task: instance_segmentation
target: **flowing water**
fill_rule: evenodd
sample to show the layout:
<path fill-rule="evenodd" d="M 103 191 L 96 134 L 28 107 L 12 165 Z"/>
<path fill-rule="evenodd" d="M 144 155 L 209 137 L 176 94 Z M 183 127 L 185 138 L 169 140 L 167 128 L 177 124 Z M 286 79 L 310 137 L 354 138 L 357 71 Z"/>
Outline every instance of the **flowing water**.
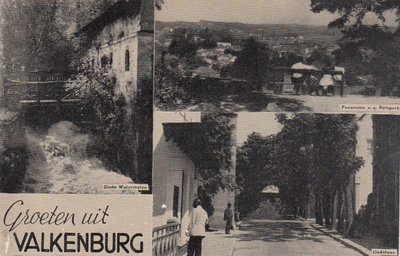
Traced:
<path fill-rule="evenodd" d="M 25 180 L 22 191 L 28 193 L 72 193 L 81 194 L 88 193 L 93 194 L 116 193 L 133 193 L 128 191 L 121 191 L 103 190 L 103 184 L 129 184 L 133 183 L 132 179 L 121 174 L 115 171 L 108 170 L 100 160 L 92 157 L 88 157 L 87 150 L 90 139 L 89 135 L 80 133 L 78 128 L 71 122 L 63 121 L 49 127 L 48 131 L 28 129 L 27 140 L 27 145 L 31 155 Z"/>

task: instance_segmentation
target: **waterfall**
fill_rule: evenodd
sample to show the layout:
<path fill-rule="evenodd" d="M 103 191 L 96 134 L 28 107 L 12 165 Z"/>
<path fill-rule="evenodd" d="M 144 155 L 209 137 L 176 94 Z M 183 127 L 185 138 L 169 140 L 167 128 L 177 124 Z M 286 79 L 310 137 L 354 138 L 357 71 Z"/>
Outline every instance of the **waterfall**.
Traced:
<path fill-rule="evenodd" d="M 103 190 L 103 184 L 133 184 L 132 179 L 123 175 L 116 171 L 108 170 L 100 160 L 93 157 L 88 156 L 87 152 L 90 141 L 90 136 L 86 134 L 82 134 L 74 124 L 65 120 L 51 126 L 44 134 L 31 131 L 28 132 L 28 146 L 31 153 L 30 165 L 28 168 L 26 188 L 27 186 L 31 192 L 40 193 L 53 193 L 57 194 L 62 193 L 87 194 L 124 193 L 132 193 L 132 191 L 121 191 Z"/>

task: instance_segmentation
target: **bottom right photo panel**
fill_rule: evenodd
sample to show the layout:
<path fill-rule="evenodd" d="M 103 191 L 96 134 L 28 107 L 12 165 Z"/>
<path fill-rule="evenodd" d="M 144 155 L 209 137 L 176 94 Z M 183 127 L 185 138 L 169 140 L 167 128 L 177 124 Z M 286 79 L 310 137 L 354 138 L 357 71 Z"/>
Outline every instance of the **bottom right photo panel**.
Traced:
<path fill-rule="evenodd" d="M 251 112 L 230 113 L 170 112 L 154 112 L 153 153 L 153 255 L 215 255 L 219 256 L 280 255 L 398 255 L 399 237 L 399 181 L 400 159 L 400 115 L 348 114 L 327 114 Z"/>

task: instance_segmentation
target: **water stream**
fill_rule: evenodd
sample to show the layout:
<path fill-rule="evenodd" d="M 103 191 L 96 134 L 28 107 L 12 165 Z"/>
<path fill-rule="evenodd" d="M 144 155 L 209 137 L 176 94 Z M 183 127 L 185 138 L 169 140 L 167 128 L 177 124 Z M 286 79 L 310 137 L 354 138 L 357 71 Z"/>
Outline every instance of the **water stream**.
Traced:
<path fill-rule="evenodd" d="M 79 129 L 72 122 L 63 121 L 53 125 L 47 131 L 28 129 L 27 135 L 27 145 L 31 155 L 28 168 L 22 191 L 28 193 L 71 193 L 82 194 L 87 193 L 94 194 L 117 193 L 132 193 L 128 191 L 112 191 L 103 189 L 103 184 L 126 184 L 133 183 L 132 179 L 121 174 L 115 171 L 108 170 L 100 160 L 93 157 L 89 157 L 87 153 L 88 146 L 90 139 L 89 135 L 80 133 Z"/>

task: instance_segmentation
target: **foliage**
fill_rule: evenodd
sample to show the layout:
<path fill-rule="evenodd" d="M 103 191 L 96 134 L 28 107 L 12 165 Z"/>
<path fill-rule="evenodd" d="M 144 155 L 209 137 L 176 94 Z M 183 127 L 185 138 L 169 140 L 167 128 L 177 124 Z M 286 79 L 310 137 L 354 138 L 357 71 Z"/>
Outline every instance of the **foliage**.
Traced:
<path fill-rule="evenodd" d="M 397 1 L 371 1 L 349 0 L 345 1 L 337 0 L 311 0 L 311 8 L 313 12 L 319 13 L 325 10 L 334 13 L 339 13 L 340 16 L 329 24 L 332 26 L 343 27 L 347 23 L 354 21 L 355 25 L 361 25 L 367 13 L 371 13 L 375 14 L 380 20 L 385 21 L 385 12 L 390 11 L 394 11 L 398 17 L 400 14 L 400 3 Z"/>
<path fill-rule="evenodd" d="M 22 66 L 30 70 L 38 69 L 65 70 L 68 66 L 72 49 L 70 42 L 65 33 L 66 30 L 70 25 L 63 12 L 69 7 L 67 1 L 59 1 L 53 0 L 49 1 L 39 0 L 16 0 L 14 1 L 4 1 L 1 11 L 3 17 L 2 28 L 2 35 L 4 47 L 4 56 L 7 61 L 6 65 L 20 68 Z"/>
<path fill-rule="evenodd" d="M 292 52 L 284 53 L 283 52 L 282 56 L 278 55 L 278 53 L 274 51 L 272 51 L 272 55 L 271 64 L 272 65 L 276 67 L 290 67 L 294 64 L 299 62 L 303 62 L 304 61 L 302 56 L 300 56 Z"/>
<path fill-rule="evenodd" d="M 225 175 L 224 171 L 229 171 L 232 165 L 231 159 L 232 157 L 232 148 L 233 144 L 232 137 L 233 125 L 230 123 L 229 116 L 221 114 L 211 113 L 203 114 L 201 124 L 186 123 L 184 124 L 168 124 L 164 126 L 165 135 L 167 140 L 173 140 L 188 156 L 194 163 L 200 174 L 203 180 L 203 188 L 210 195 L 215 195 L 220 188 L 225 189 L 232 189 L 233 176 Z"/>
<path fill-rule="evenodd" d="M 228 87 L 231 91 L 236 90 L 237 92 L 243 88 L 235 84 L 230 85 L 229 82 L 218 79 L 210 78 L 201 78 L 196 76 L 192 76 L 191 72 L 185 68 L 192 68 L 186 63 L 184 65 L 186 57 L 179 60 L 180 64 L 175 64 L 175 58 L 170 59 L 171 55 L 166 55 L 165 60 L 158 63 L 155 72 L 155 89 L 154 98 L 158 107 L 163 110 L 178 109 L 184 107 L 188 103 L 194 101 L 215 100 L 217 101 L 226 94 Z"/>
<path fill-rule="evenodd" d="M 233 64 L 233 76 L 240 78 L 247 79 L 249 83 L 258 88 L 262 85 L 264 81 L 264 77 L 268 70 L 270 66 L 270 59 L 271 51 L 263 44 L 257 42 L 254 38 L 250 37 L 243 43 L 243 47 L 238 55 L 236 60 Z"/>
<path fill-rule="evenodd" d="M 210 29 L 209 28 L 205 28 L 200 31 L 199 35 L 203 40 L 200 44 L 201 47 L 207 49 L 211 49 L 217 47 L 217 41 L 219 41 L 218 31 L 210 31 Z M 226 38 L 227 34 L 225 34 L 225 36 Z"/>
<path fill-rule="evenodd" d="M 263 137 L 257 133 L 249 134 L 247 141 L 237 150 L 237 163 L 236 167 L 237 177 L 237 183 L 241 191 L 241 192 L 238 198 L 239 204 L 239 212 L 245 217 L 248 213 L 257 208 L 261 199 L 261 191 L 267 186 L 274 183 L 274 178 L 271 172 L 271 161 L 272 139 L 271 137 Z"/>
<path fill-rule="evenodd" d="M 157 101 L 157 106 L 164 107 L 173 109 L 177 109 L 189 100 L 190 97 L 189 94 L 185 88 L 189 87 L 191 83 L 189 78 L 187 78 L 179 72 L 178 68 L 174 65 L 175 61 L 168 60 L 164 60 L 156 66 L 155 73 L 155 92 L 154 97 Z"/>
<path fill-rule="evenodd" d="M 24 178 L 28 164 L 29 153 L 26 149 L 22 147 L 10 148 L 5 148 L 1 147 L 0 158 L 0 191 L 7 193 L 17 192 L 16 190 L 18 186 L 22 184 Z"/>
<path fill-rule="evenodd" d="M 383 22 L 385 22 L 385 14 L 391 12 L 400 17 L 400 5 L 398 1 L 360 1 L 356 0 L 344 1 L 311 0 L 311 7 L 313 11 L 318 13 L 325 10 L 333 13 L 338 12 L 340 17 L 331 22 L 328 26 L 342 28 L 343 35 L 339 57 L 343 62 L 353 69 L 357 69 L 357 74 L 372 74 L 375 78 L 378 87 L 382 88 L 382 94 L 387 95 L 391 93 L 394 89 L 400 89 L 400 77 L 399 73 L 400 61 L 400 46 L 399 25 L 396 30 L 381 26 L 376 25 L 370 26 L 364 25 L 364 19 L 367 14 L 374 14 Z M 349 23 L 353 25 L 348 28 Z"/>
<path fill-rule="evenodd" d="M 133 136 L 130 132 L 129 122 L 127 122 L 127 104 L 123 95 L 116 92 L 116 83 L 115 78 L 104 69 L 97 69 L 89 64 L 83 63 L 80 72 L 74 81 L 69 82 L 66 86 L 68 91 L 72 92 L 80 101 L 79 109 L 81 116 L 85 116 L 85 119 L 93 124 L 89 127 L 89 131 L 95 138 L 91 148 L 92 152 L 110 166 L 119 170 L 124 174 L 134 178 L 134 170 L 136 169 L 134 159 L 135 159 L 132 147 Z"/>
<path fill-rule="evenodd" d="M 7 61 L 6 66 L 20 69 L 23 67 L 27 70 L 49 70 L 57 72 L 62 72 L 69 69 L 70 63 L 76 58 L 77 50 L 73 48 L 75 43 L 71 33 L 90 22 L 116 1 L 112 0 L 87 0 L 83 1 L 79 0 L 14 0 L 12 1 L 3 1 L 1 8 L 2 23 L 1 30 L 4 48 L 4 57 Z"/>
<path fill-rule="evenodd" d="M 179 28 L 174 31 L 173 35 L 173 39 L 168 49 L 169 53 L 180 57 L 193 56 L 195 55 L 197 50 L 199 46 L 194 40 L 192 35 L 188 33 L 187 29 L 185 28 Z"/>
<path fill-rule="evenodd" d="M 311 64 L 318 68 L 322 69 L 328 67 L 330 67 L 333 63 L 331 57 L 326 54 L 326 49 L 317 49 L 312 51 L 310 57 L 307 58 L 307 63 L 310 64 Z"/>
<path fill-rule="evenodd" d="M 276 155 L 284 167 L 282 171 L 288 173 L 289 179 L 285 181 L 279 180 L 292 191 L 288 194 L 296 197 L 288 200 L 294 200 L 294 206 L 300 209 L 304 207 L 303 203 L 307 202 L 310 191 L 317 196 L 322 195 L 324 206 L 329 205 L 336 193 L 344 191 L 349 182 L 349 177 L 357 171 L 363 164 L 362 158 L 355 156 L 356 138 L 356 133 L 358 129 L 354 115 L 328 115 L 318 114 L 310 115 L 299 114 L 289 117 L 282 115 L 278 115 L 278 120 L 284 127 L 281 132 L 277 135 L 278 139 L 282 144 L 281 150 Z M 326 212 L 324 217 L 329 220 L 331 213 L 328 217 Z"/>
<path fill-rule="evenodd" d="M 86 25 L 90 22 L 92 21 L 113 4 L 115 3 L 115 0 L 87 0 L 83 1 L 77 0 L 72 0 L 78 8 L 74 8 L 70 11 L 73 11 L 73 15 L 76 17 L 75 22 L 77 22 L 78 27 L 82 27 Z"/>
<path fill-rule="evenodd" d="M 294 114 L 289 116 L 280 113 L 276 117 L 283 127 L 278 134 L 268 137 L 263 137 L 257 134 L 251 134 L 246 142 L 238 151 L 237 165 L 238 183 L 242 190 L 239 201 L 243 208 L 251 210 L 257 206 L 261 192 L 267 185 L 274 185 L 279 188 L 280 198 L 286 209 L 295 214 L 304 215 L 307 203 L 309 203 L 311 192 L 315 195 L 328 194 L 326 203 L 330 201 L 337 191 L 343 191 L 349 183 L 349 177 L 357 171 L 363 164 L 363 160 L 355 155 L 357 125 L 353 115 Z"/>

